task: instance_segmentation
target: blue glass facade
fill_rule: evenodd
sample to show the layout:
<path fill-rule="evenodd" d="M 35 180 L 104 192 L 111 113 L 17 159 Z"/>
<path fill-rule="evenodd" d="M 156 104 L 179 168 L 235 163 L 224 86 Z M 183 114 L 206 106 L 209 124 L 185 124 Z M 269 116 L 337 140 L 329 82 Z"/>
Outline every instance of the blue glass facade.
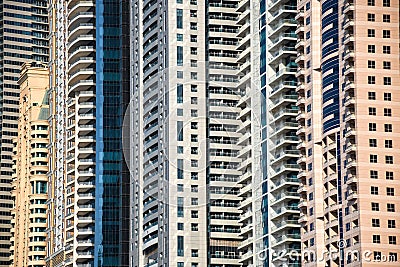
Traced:
<path fill-rule="evenodd" d="M 333 102 L 323 108 L 323 118 L 333 115 L 333 118 L 330 119 L 323 122 L 323 131 L 326 132 L 334 128 L 339 126 L 340 121 L 339 110 L 339 58 L 338 51 L 339 47 L 338 7 L 338 0 L 330 0 L 322 2 L 322 43 L 332 42 L 329 44 L 322 48 L 322 63 L 321 65 L 322 75 L 331 71 L 331 73 L 322 78 L 322 88 L 331 88 L 323 91 L 323 104 L 329 101 Z M 328 10 L 332 10 L 332 12 L 325 14 Z M 332 54 L 336 55 L 325 59 Z M 325 28 L 331 28 L 329 29 L 325 31 Z"/>
<path fill-rule="evenodd" d="M 129 21 L 127 10 L 128 6 L 126 1 L 96 0 L 96 136 L 96 208 L 95 217 L 96 221 L 95 230 L 95 266 L 101 267 L 110 266 L 128 266 L 129 218 L 129 191 L 126 192 L 129 187 L 129 177 L 123 153 L 123 123 L 125 111 L 127 106 L 129 89 L 128 75 L 126 75 L 129 56 L 127 46 L 129 48 L 128 37 L 125 33 L 127 28 L 122 21 Z"/>

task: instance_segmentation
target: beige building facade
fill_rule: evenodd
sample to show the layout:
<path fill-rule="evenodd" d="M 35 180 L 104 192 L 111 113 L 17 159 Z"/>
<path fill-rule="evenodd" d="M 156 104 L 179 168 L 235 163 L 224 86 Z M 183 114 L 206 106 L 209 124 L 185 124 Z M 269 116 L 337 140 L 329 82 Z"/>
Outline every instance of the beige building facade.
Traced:
<path fill-rule="evenodd" d="M 10 266 L 16 266 L 20 267 L 31 266 L 45 266 L 46 245 L 47 211 L 47 174 L 49 169 L 48 164 L 48 147 L 49 142 L 48 121 L 48 116 L 49 110 L 47 98 L 48 81 L 49 75 L 47 68 L 44 68 L 33 63 L 27 63 L 23 65 L 20 79 L 18 83 L 20 86 L 20 114 L 18 122 L 18 137 L 14 139 L 13 164 L 12 198 L 14 202 L 14 207 L 11 212 L 12 217 L 11 224 L 11 231 Z"/>

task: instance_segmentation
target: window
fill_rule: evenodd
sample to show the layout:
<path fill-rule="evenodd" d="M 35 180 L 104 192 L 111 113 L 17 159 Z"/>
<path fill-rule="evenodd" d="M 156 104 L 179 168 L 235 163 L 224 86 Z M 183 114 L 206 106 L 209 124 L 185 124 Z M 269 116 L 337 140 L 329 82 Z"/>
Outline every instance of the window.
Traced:
<path fill-rule="evenodd" d="M 390 7 L 390 0 L 383 0 L 383 6 L 386 7 Z"/>
<path fill-rule="evenodd" d="M 375 69 L 376 67 L 376 62 L 373 60 L 368 60 L 368 68 L 370 68 Z"/>
<path fill-rule="evenodd" d="M 181 46 L 177 46 L 177 66 L 182 66 L 183 64 L 183 47 Z"/>
<path fill-rule="evenodd" d="M 198 185 L 191 185 L 191 192 L 193 193 L 197 193 L 198 191 L 198 187 L 199 189 Z"/>
<path fill-rule="evenodd" d="M 177 229 L 180 230 L 184 230 L 184 224 L 182 223 L 177 223 Z"/>
<path fill-rule="evenodd" d="M 184 267 L 184 262 L 178 262 L 177 265 L 177 267 Z"/>
<path fill-rule="evenodd" d="M 381 261 L 381 256 L 382 258 L 381 253 L 382 252 L 376 251 L 373 252 L 374 261 L 378 261 L 377 262 Z"/>
<path fill-rule="evenodd" d="M 306 16 L 306 25 L 309 25 L 311 21 L 311 19 L 309 15 L 307 18 Z"/>
<path fill-rule="evenodd" d="M 198 75 L 197 72 L 191 72 L 191 79 L 193 80 L 197 80 L 198 79 Z"/>
<path fill-rule="evenodd" d="M 191 218 L 198 218 L 198 211 L 191 211 Z"/>
<path fill-rule="evenodd" d="M 193 5 L 197 5 L 197 0 L 190 0 L 190 4 Z"/>
<path fill-rule="evenodd" d="M 377 219 L 373 218 L 372 221 L 372 227 L 380 227 L 380 219 Z"/>
<path fill-rule="evenodd" d="M 390 23 L 390 15 L 388 14 L 383 14 L 383 22 Z"/>
<path fill-rule="evenodd" d="M 177 217 L 184 217 L 184 212 L 183 208 L 184 204 L 184 198 L 182 197 L 178 197 L 177 200 Z"/>
<path fill-rule="evenodd" d="M 394 245 L 398 244 L 397 243 L 397 239 L 396 236 L 388 236 L 389 242 L 387 243 Z"/>
<path fill-rule="evenodd" d="M 191 267 L 198 267 L 200 265 L 197 263 L 193 263 L 192 262 Z"/>
<path fill-rule="evenodd" d="M 191 117 L 198 117 L 198 111 L 196 110 L 191 110 Z"/>
<path fill-rule="evenodd" d="M 389 46 L 383 46 L 383 53 L 386 54 L 391 54 L 391 47 Z"/>
<path fill-rule="evenodd" d="M 184 163 L 183 159 L 177 159 L 177 179 L 182 179 L 184 178 L 184 174 L 183 163 Z"/>
<path fill-rule="evenodd" d="M 191 135 L 191 142 L 198 142 L 198 135 Z"/>
<path fill-rule="evenodd" d="M 177 239 L 177 256 L 184 256 L 184 236 L 178 236 Z"/>
<path fill-rule="evenodd" d="M 384 77 L 384 85 L 391 85 L 391 77 Z"/>
<path fill-rule="evenodd" d="M 309 207 L 309 216 L 313 216 L 314 214 L 314 210 L 312 206 L 310 209 Z"/>
<path fill-rule="evenodd" d="M 191 150 L 191 154 L 198 154 L 198 147 L 192 147 Z"/>
<path fill-rule="evenodd" d="M 191 231 L 198 231 L 198 224 L 196 223 L 192 223 L 191 226 Z"/>
<path fill-rule="evenodd" d="M 368 45 L 368 53 L 375 53 L 376 50 L 375 45 Z"/>
<path fill-rule="evenodd" d="M 383 30 L 383 38 L 390 38 L 390 30 Z"/>
<path fill-rule="evenodd" d="M 309 244 L 310 242 L 310 246 L 314 246 L 315 244 L 315 239 L 313 238 L 311 238 Z"/>
<path fill-rule="evenodd" d="M 391 62 L 389 61 L 383 61 L 383 69 L 390 70 L 391 68 Z"/>
<path fill-rule="evenodd" d="M 371 100 L 376 100 L 376 92 L 368 92 L 368 99 Z"/>
<path fill-rule="evenodd" d="M 368 29 L 368 37 L 375 37 L 375 29 Z"/>
<path fill-rule="evenodd" d="M 375 6 L 375 0 L 368 0 L 368 6 Z"/>
<path fill-rule="evenodd" d="M 198 167 L 198 161 L 196 160 L 191 160 L 191 167 Z"/>
<path fill-rule="evenodd" d="M 310 223 L 309 227 L 310 231 L 312 231 L 316 228 L 315 227 L 314 223 Z"/>
<path fill-rule="evenodd" d="M 179 34 L 178 32 L 177 37 L 177 41 L 183 41 L 183 34 Z"/>
<path fill-rule="evenodd" d="M 191 205 L 198 205 L 198 198 L 191 198 Z"/>
<path fill-rule="evenodd" d="M 392 124 L 384 124 L 384 128 L 385 132 L 392 132 Z"/>
<path fill-rule="evenodd" d="M 372 212 L 373 211 L 379 211 L 379 203 L 372 202 L 371 205 Z"/>
<path fill-rule="evenodd" d="M 384 100 L 387 101 L 391 101 L 391 93 L 384 93 Z"/>
<path fill-rule="evenodd" d="M 190 10 L 190 17 L 194 18 L 197 17 L 197 10 Z"/>
<path fill-rule="evenodd" d="M 390 187 L 387 187 L 386 190 L 388 196 L 394 196 L 395 194 L 395 189 Z"/>
<path fill-rule="evenodd" d="M 381 243 L 380 235 L 373 235 L 373 239 L 372 237 L 373 240 L 373 243 Z"/>
<path fill-rule="evenodd" d="M 311 178 L 308 179 L 308 184 L 309 186 L 313 185 L 313 179 Z"/>
<path fill-rule="evenodd" d="M 392 140 L 385 140 L 385 148 L 392 148 L 393 147 Z"/>
<path fill-rule="evenodd" d="M 191 67 L 197 67 L 198 65 L 197 60 L 190 60 L 191 64 Z"/>
<path fill-rule="evenodd" d="M 373 179 L 378 179 L 378 171 L 374 170 L 370 170 L 370 178 Z"/>
<path fill-rule="evenodd" d="M 369 107 L 369 115 L 376 116 L 376 108 L 372 107 Z"/>
<path fill-rule="evenodd" d="M 372 147 L 377 147 L 377 139 L 369 139 L 369 146 Z"/>
<path fill-rule="evenodd" d="M 311 192 L 310 194 L 309 192 L 308 198 L 310 201 L 313 200 L 313 192 Z"/>
<path fill-rule="evenodd" d="M 395 204 L 391 203 L 387 203 L 387 211 L 390 212 L 395 212 Z"/>
<path fill-rule="evenodd" d="M 193 85 L 192 83 L 191 88 L 191 92 L 197 92 L 198 90 L 197 89 L 197 85 Z"/>
<path fill-rule="evenodd" d="M 183 141 L 183 121 L 177 121 L 177 141 Z"/>
<path fill-rule="evenodd" d="M 385 176 L 387 180 L 393 180 L 394 178 L 394 172 L 390 171 L 386 171 Z"/>
<path fill-rule="evenodd" d="M 192 249 L 191 252 L 191 256 L 194 257 L 198 257 L 198 250 L 196 249 Z"/>
<path fill-rule="evenodd" d="M 371 186 L 370 191 L 372 195 L 378 195 L 379 192 L 378 189 L 379 191 L 378 187 L 374 186 Z"/>
<path fill-rule="evenodd" d="M 183 116 L 183 109 L 177 109 L 177 116 Z"/>
<path fill-rule="evenodd" d="M 177 0 L 176 3 L 178 4 L 182 4 L 183 2 L 183 0 Z"/>
<path fill-rule="evenodd" d="M 181 9 L 177 9 L 177 27 L 178 29 L 182 29 L 183 27 L 183 10 Z"/>
<path fill-rule="evenodd" d="M 178 79 L 182 79 L 183 77 L 183 71 L 177 71 L 177 77 Z"/>
<path fill-rule="evenodd" d="M 182 184 L 177 184 L 177 191 L 180 192 L 184 192 L 184 185 Z"/>
<path fill-rule="evenodd" d="M 177 84 L 177 103 L 183 103 L 183 84 Z"/>
<path fill-rule="evenodd" d="M 392 112 L 391 108 L 384 108 L 384 116 L 392 117 L 390 116 L 392 116 Z"/>
<path fill-rule="evenodd" d="M 198 173 L 196 172 L 191 172 L 191 180 L 198 180 Z"/>
<path fill-rule="evenodd" d="M 350 213 L 349 207 L 345 207 L 345 215 L 349 215 Z"/>
<path fill-rule="evenodd" d="M 374 154 L 370 154 L 370 163 L 378 163 L 378 156 Z"/>
<path fill-rule="evenodd" d="M 392 219 L 388 220 L 388 228 L 396 228 L 396 221 Z"/>
<path fill-rule="evenodd" d="M 191 129 L 198 129 L 198 123 L 196 122 L 191 122 Z"/>
<path fill-rule="evenodd" d="M 191 47 L 190 50 L 191 55 L 197 55 L 197 48 L 195 47 Z"/>
<path fill-rule="evenodd" d="M 195 22 L 191 22 L 190 25 L 190 29 L 193 30 L 197 30 L 197 23 Z"/>
<path fill-rule="evenodd" d="M 368 20 L 368 21 L 373 22 L 375 21 L 375 14 L 370 13 L 369 12 L 367 16 Z"/>
<path fill-rule="evenodd" d="M 346 231 L 350 231 L 351 227 L 350 223 L 346 223 L 346 224 L 345 228 L 346 226 Z"/>
<path fill-rule="evenodd" d="M 193 42 L 197 42 L 197 35 L 190 35 L 190 41 Z"/>
<path fill-rule="evenodd" d="M 368 84 L 375 84 L 376 82 L 375 76 L 368 76 Z"/>

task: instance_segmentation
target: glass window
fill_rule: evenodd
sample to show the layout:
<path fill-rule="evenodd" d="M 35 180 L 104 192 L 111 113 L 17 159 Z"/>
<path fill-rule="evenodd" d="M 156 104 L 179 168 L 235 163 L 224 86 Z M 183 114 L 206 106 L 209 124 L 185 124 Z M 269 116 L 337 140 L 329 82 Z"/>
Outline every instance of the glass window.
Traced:
<path fill-rule="evenodd" d="M 183 34 L 179 34 L 178 32 L 177 37 L 177 41 L 183 41 Z"/>
<path fill-rule="evenodd" d="M 391 69 L 391 62 L 389 61 L 383 61 L 383 68 L 389 70 Z"/>
<path fill-rule="evenodd" d="M 177 84 L 177 103 L 183 103 L 183 84 Z"/>
<path fill-rule="evenodd" d="M 177 46 L 177 64 L 178 66 L 182 66 L 183 64 L 183 47 L 181 46 Z"/>
<path fill-rule="evenodd" d="M 184 165 L 183 167 L 184 162 L 183 159 L 178 159 L 177 162 L 177 179 L 183 179 L 184 177 Z"/>
<path fill-rule="evenodd" d="M 178 236 L 177 241 L 177 256 L 184 256 L 184 236 Z"/>
<path fill-rule="evenodd" d="M 177 141 L 183 141 L 183 121 L 177 121 Z"/>
<path fill-rule="evenodd" d="M 178 29 L 182 29 L 183 27 L 183 10 L 181 9 L 177 9 L 177 27 Z"/>
<path fill-rule="evenodd" d="M 184 208 L 183 210 L 184 204 L 184 198 L 182 197 L 178 197 L 177 200 L 177 217 L 184 217 Z"/>

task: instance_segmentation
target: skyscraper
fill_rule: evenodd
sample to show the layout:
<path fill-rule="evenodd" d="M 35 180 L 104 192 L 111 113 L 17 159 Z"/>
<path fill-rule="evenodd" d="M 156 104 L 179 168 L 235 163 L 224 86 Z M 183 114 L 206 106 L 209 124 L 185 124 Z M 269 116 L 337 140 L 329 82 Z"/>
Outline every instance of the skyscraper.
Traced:
<path fill-rule="evenodd" d="M 56 123 L 51 130 L 56 131 L 55 150 L 57 154 L 55 163 L 56 167 L 52 182 L 51 206 L 54 211 L 50 231 L 53 237 L 47 261 L 54 266 L 128 266 L 129 224 L 129 178 L 123 153 L 123 119 L 128 101 L 129 87 L 129 10 L 128 1 L 116 2 L 105 2 L 101 1 L 74 1 L 53 3 L 53 11 L 57 12 L 53 17 L 52 22 L 57 24 L 51 29 L 57 29 L 54 48 L 56 58 L 51 59 L 57 62 L 53 71 L 56 95 Z"/>
<path fill-rule="evenodd" d="M 47 146 L 49 142 L 48 133 L 49 135 L 48 120 L 49 108 L 47 95 L 49 75 L 48 69 L 34 63 L 25 63 L 22 69 L 21 76 L 18 82 L 20 86 L 20 102 L 19 106 L 20 114 L 18 124 L 18 135 L 14 140 L 14 154 L 13 158 L 14 164 L 13 187 L 12 194 L 14 202 L 14 207 L 12 211 L 11 232 L 12 233 L 10 250 L 11 254 L 10 261 L 11 266 L 45 266 L 46 247 L 47 209 L 46 205 L 48 185 L 47 173 L 49 169 L 48 162 L 48 151 Z"/>
<path fill-rule="evenodd" d="M 10 211 L 12 204 L 10 192 L 12 179 L 12 152 L 13 148 L 12 139 L 17 136 L 17 130 L 19 95 L 19 87 L 17 83 L 19 76 L 22 64 L 27 61 L 48 62 L 48 43 L 47 39 L 48 33 L 47 10 L 47 2 L 40 0 L 26 2 L 14 1 L 6 1 L 0 6 L 0 10 L 2 14 L 1 23 L 2 24 L 0 38 L 1 53 L 0 64 L 0 144 L 1 148 L 0 153 L 1 158 L 0 169 L 0 195 L 3 204 L 0 208 L 0 266 L 8 265 L 10 239 Z"/>
<path fill-rule="evenodd" d="M 298 115 L 296 85 L 297 64 L 296 59 L 296 23 L 295 18 L 297 10 L 296 1 L 284 0 L 276 1 L 260 1 L 260 16 L 259 20 L 260 26 L 260 66 L 259 70 L 260 76 L 258 84 L 260 88 L 261 102 L 260 120 L 262 128 L 260 135 L 262 139 L 261 148 L 261 160 L 257 163 L 261 165 L 263 181 L 262 192 L 261 213 L 263 225 L 262 233 L 257 235 L 263 242 L 262 250 L 258 249 L 256 257 L 263 259 L 262 266 L 300 266 L 300 258 L 290 257 L 294 252 L 300 254 L 300 231 L 298 222 L 299 214 L 298 206 L 299 200 L 298 188 L 299 184 L 298 175 L 300 168 L 298 164 L 299 158 L 299 153 L 298 149 L 300 132 L 296 120 Z"/>
<path fill-rule="evenodd" d="M 350 1 L 299 1 L 298 6 L 298 55 L 297 59 L 300 69 L 298 73 L 299 84 L 297 88 L 300 98 L 298 105 L 301 115 L 298 120 L 302 130 L 300 147 L 302 152 L 301 197 L 302 248 L 305 253 L 306 266 L 367 266 L 379 263 L 388 266 L 398 265 L 399 248 L 397 244 L 399 215 L 396 211 L 400 206 L 398 195 L 400 190 L 398 181 L 399 167 L 399 96 L 399 1 L 379 0 Z M 320 260 L 325 251 L 329 251 L 331 256 Z"/>

